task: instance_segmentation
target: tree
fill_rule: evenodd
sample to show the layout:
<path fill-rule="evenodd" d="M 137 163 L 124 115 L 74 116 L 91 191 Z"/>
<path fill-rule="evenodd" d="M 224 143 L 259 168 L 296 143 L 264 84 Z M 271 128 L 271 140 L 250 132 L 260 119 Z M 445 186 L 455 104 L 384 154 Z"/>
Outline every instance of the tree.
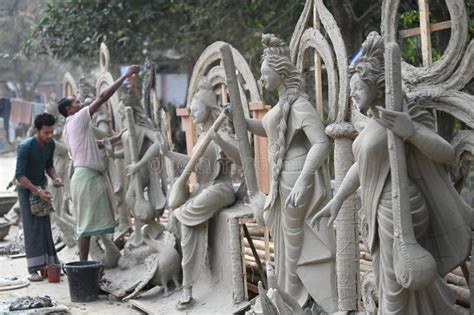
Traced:
<path fill-rule="evenodd" d="M 39 55 L 35 53 L 25 53 L 22 48 L 23 41 L 27 40 L 30 29 L 39 21 L 38 16 L 41 12 L 41 8 L 44 7 L 44 1 L 38 0 L 5 0 L 0 3 L 0 27 L 3 31 L 0 40 L 0 80 L 4 82 L 9 81 L 13 82 L 19 92 L 19 96 L 25 99 L 33 100 L 35 96 L 35 90 L 39 82 L 45 77 L 47 69 L 51 70 L 53 65 L 57 65 L 46 55 Z"/>
<path fill-rule="evenodd" d="M 75 56 L 83 58 L 96 58 L 97 52 L 100 42 L 105 42 L 109 48 L 113 60 L 117 62 L 140 62 L 148 55 L 155 59 L 160 56 L 167 55 L 178 56 L 193 64 L 206 46 L 217 40 L 227 41 L 246 54 L 251 63 L 259 64 L 261 49 L 260 41 L 262 32 L 273 32 L 289 39 L 303 6 L 303 2 L 258 0 L 236 1 L 215 0 L 211 1 L 192 1 L 178 0 L 174 1 L 120 0 L 69 0 L 49 3 L 42 19 L 38 24 L 32 38 L 28 43 L 28 47 L 42 50 L 60 58 L 69 58 Z"/>

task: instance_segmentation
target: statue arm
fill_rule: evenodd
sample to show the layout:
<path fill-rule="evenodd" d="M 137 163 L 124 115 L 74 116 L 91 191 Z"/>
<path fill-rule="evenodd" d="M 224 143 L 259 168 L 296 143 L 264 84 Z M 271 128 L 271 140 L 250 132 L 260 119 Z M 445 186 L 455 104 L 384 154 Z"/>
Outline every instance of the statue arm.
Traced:
<path fill-rule="evenodd" d="M 308 179 L 313 176 L 316 171 L 321 167 L 329 155 L 331 148 L 330 142 L 325 132 L 324 126 L 311 105 L 309 109 L 306 104 L 302 106 L 295 107 L 295 111 L 294 115 L 296 119 L 301 121 L 302 130 L 311 144 L 311 147 L 308 153 L 300 176 L 304 179 Z"/>
<path fill-rule="evenodd" d="M 56 140 L 55 141 L 55 151 L 59 154 L 67 154 L 68 151 L 66 146 L 63 142 Z"/>
<path fill-rule="evenodd" d="M 351 167 L 344 178 L 338 190 L 334 196 L 316 215 L 311 221 L 310 224 L 313 227 L 317 226 L 319 230 L 319 220 L 324 217 L 329 217 L 327 225 L 328 227 L 331 226 L 337 217 L 342 206 L 344 201 L 351 195 L 355 192 L 360 185 L 359 175 L 358 170 L 358 165 L 356 161 Z"/>
<path fill-rule="evenodd" d="M 181 173 L 183 172 L 186 166 L 190 160 L 190 156 L 176 152 L 171 151 L 167 151 L 169 152 L 164 153 L 165 156 L 174 162 L 177 166 L 178 172 Z"/>
<path fill-rule="evenodd" d="M 379 111 L 380 119 L 376 119 L 381 125 L 391 130 L 399 137 L 411 143 L 415 146 L 428 157 L 433 160 L 442 163 L 451 163 L 454 159 L 454 148 L 446 141 L 435 132 L 422 124 L 412 120 L 408 113 L 395 111 L 387 109 L 381 107 L 377 107 Z"/>
<path fill-rule="evenodd" d="M 111 150 L 113 151 L 107 151 L 109 157 L 113 159 L 124 159 L 125 157 L 125 150 L 123 149 L 121 149 L 117 151 Z"/>
<path fill-rule="evenodd" d="M 454 160 L 455 156 L 454 149 L 448 142 L 436 133 L 420 123 L 414 122 L 415 131 L 412 136 L 406 139 L 411 143 L 417 147 L 420 151 L 431 159 L 438 162 L 443 163 L 450 163 Z"/>
<path fill-rule="evenodd" d="M 305 127 L 303 129 L 312 146 L 311 147 L 308 153 L 300 176 L 308 179 L 313 176 L 316 171 L 320 168 L 329 155 L 331 147 L 330 143 L 324 131 L 322 124 L 319 121 L 319 125 L 308 125 Z"/>
<path fill-rule="evenodd" d="M 156 134 L 156 131 L 154 131 L 150 129 L 145 129 L 145 137 L 146 137 L 151 140 L 150 141 L 154 143 L 158 142 L 158 138 Z"/>
<path fill-rule="evenodd" d="M 92 128 L 94 132 L 95 137 L 99 139 L 102 139 L 107 137 L 108 136 L 106 132 L 103 130 L 97 127 L 93 126 Z"/>
<path fill-rule="evenodd" d="M 225 154 L 229 157 L 238 165 L 242 165 L 240 157 L 239 149 L 238 148 L 234 143 L 235 141 L 229 137 L 224 135 L 224 139 L 218 132 L 215 135 L 214 140 L 217 145 L 223 150 Z"/>
<path fill-rule="evenodd" d="M 159 143 L 155 143 L 149 147 L 143 156 L 135 165 L 136 168 L 139 169 L 147 165 L 148 162 L 154 158 L 160 155 L 160 145 Z"/>
<path fill-rule="evenodd" d="M 342 201 L 346 200 L 349 196 L 356 192 L 356 191 L 360 185 L 360 182 L 358 168 L 358 164 L 359 163 L 355 162 L 346 174 L 339 188 L 334 197 L 341 201 Z"/>
<path fill-rule="evenodd" d="M 265 129 L 263 127 L 262 121 L 263 120 L 259 119 L 246 118 L 247 129 L 252 133 L 259 136 L 263 137 L 267 137 Z"/>
<path fill-rule="evenodd" d="M 290 194 L 285 201 L 285 207 L 289 206 L 295 208 L 301 207 L 307 204 L 311 197 L 311 191 L 310 186 L 314 185 L 314 175 L 328 157 L 330 150 L 330 143 L 325 133 L 324 128 L 315 111 L 311 104 L 301 103 L 299 104 L 295 103 L 291 113 L 293 122 L 304 132 L 311 145 L 306 157 L 302 170 L 296 181 Z"/>
<path fill-rule="evenodd" d="M 148 162 L 154 158 L 160 155 L 161 153 L 175 163 L 177 163 L 179 172 L 183 171 L 190 158 L 190 157 L 184 154 L 179 153 L 171 151 L 167 149 L 162 148 L 162 146 L 158 141 L 149 147 L 141 159 L 136 163 L 127 167 L 129 170 L 133 170 L 132 173 L 141 168 L 147 165 Z"/>

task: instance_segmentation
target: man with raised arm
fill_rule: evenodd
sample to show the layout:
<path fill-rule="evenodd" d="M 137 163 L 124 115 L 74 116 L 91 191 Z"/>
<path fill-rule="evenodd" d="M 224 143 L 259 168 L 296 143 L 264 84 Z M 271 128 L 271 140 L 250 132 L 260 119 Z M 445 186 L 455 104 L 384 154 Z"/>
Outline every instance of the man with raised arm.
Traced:
<path fill-rule="evenodd" d="M 66 119 L 63 136 L 74 166 L 74 173 L 71 180 L 71 195 L 77 220 L 76 233 L 79 239 L 80 260 L 88 260 L 90 241 L 91 235 L 102 235 L 114 232 L 114 220 L 112 204 L 112 194 L 104 173 L 105 169 L 101 159 L 91 122 L 92 116 L 116 91 L 126 79 L 138 73 L 140 67 L 135 65 L 128 68 L 127 72 L 105 90 L 88 106 L 82 107 L 79 100 L 72 96 L 60 100 L 58 104 L 58 110 Z M 121 138 L 115 137 L 112 142 Z"/>

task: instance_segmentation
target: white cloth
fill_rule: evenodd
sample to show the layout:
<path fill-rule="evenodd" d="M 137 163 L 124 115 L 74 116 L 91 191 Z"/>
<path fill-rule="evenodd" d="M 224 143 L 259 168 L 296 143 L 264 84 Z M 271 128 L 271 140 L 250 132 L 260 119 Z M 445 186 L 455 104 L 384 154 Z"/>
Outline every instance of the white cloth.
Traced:
<path fill-rule="evenodd" d="M 104 167 L 96 141 L 96 138 L 93 131 L 91 123 L 91 114 L 87 105 L 75 114 L 67 117 L 63 132 L 63 138 L 73 162 L 74 167 L 86 167 L 100 172 L 104 172 Z"/>

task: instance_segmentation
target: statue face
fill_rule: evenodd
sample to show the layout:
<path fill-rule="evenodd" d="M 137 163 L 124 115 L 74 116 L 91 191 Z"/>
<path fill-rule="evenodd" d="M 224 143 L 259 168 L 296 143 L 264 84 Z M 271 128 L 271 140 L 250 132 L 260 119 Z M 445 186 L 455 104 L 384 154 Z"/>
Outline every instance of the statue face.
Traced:
<path fill-rule="evenodd" d="M 203 100 L 197 99 L 193 99 L 190 108 L 190 112 L 193 123 L 197 124 L 201 124 L 205 122 L 208 118 L 210 113 L 209 107 L 204 105 Z"/>
<path fill-rule="evenodd" d="M 355 73 L 352 77 L 350 81 L 350 96 L 354 105 L 356 106 L 361 113 L 366 114 L 368 109 L 372 106 L 376 98 L 376 94 L 374 88 L 372 88 L 364 81 L 360 77 L 359 73 Z"/>
<path fill-rule="evenodd" d="M 261 76 L 260 80 L 263 81 L 265 88 L 269 90 L 276 90 L 282 83 L 282 79 L 280 75 L 273 69 L 269 66 L 267 62 L 264 60 L 261 66 Z"/>

